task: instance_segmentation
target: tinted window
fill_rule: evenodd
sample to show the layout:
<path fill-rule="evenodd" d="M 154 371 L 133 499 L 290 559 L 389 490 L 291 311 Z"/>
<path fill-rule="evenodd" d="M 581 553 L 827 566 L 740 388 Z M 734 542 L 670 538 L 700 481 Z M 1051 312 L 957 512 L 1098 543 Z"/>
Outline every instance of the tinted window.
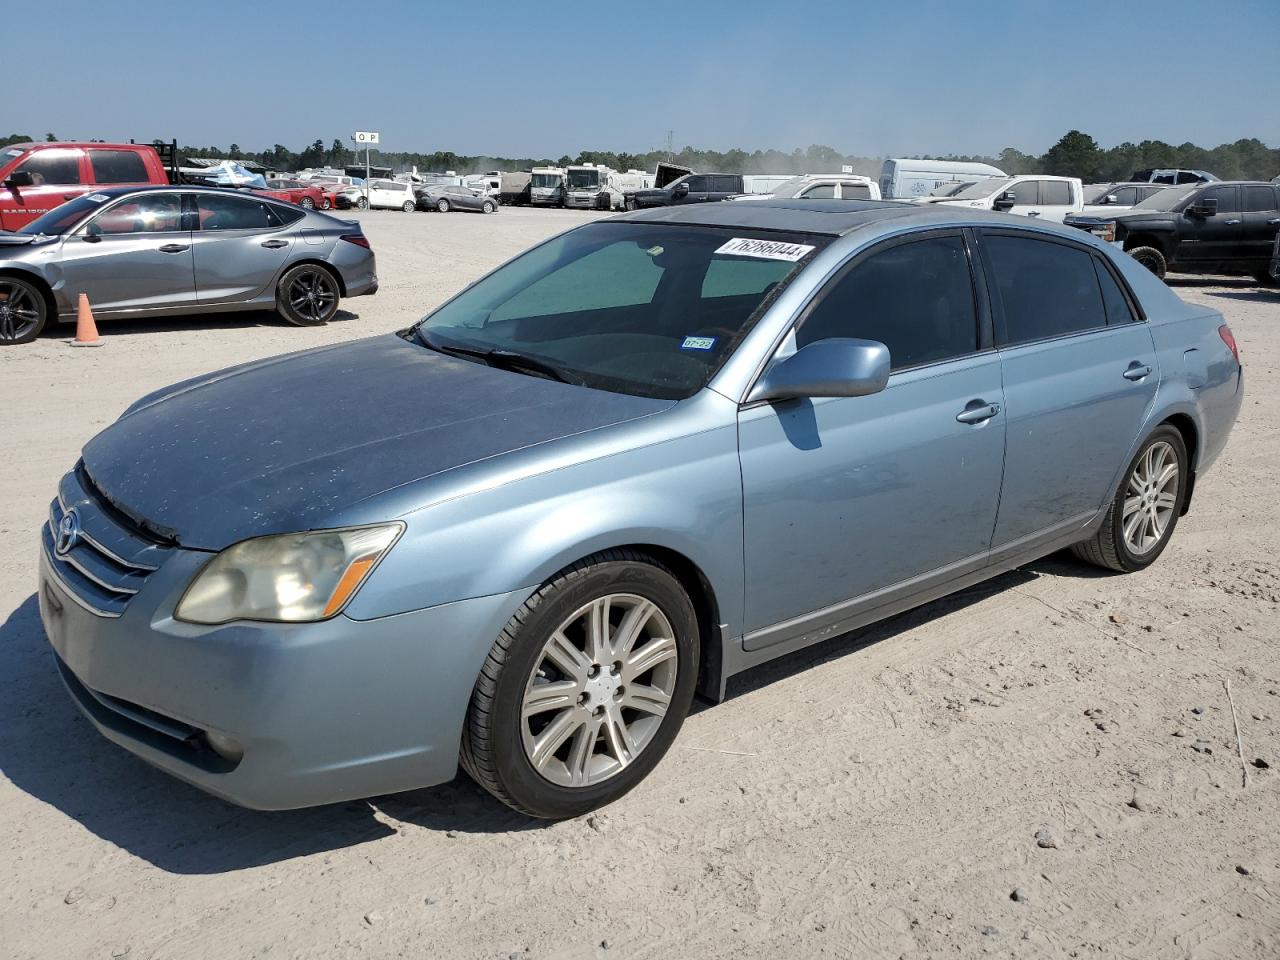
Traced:
<path fill-rule="evenodd" d="M 95 182 L 100 185 L 111 184 L 130 184 L 147 183 L 150 179 L 143 159 L 137 152 L 129 151 L 92 149 L 88 151 Z"/>
<path fill-rule="evenodd" d="M 1242 188 L 1245 212 L 1270 212 L 1277 209 L 1276 192 L 1271 186 L 1246 186 Z"/>
<path fill-rule="evenodd" d="M 1136 320 L 1128 302 L 1117 281 L 1105 264 L 1095 258 L 1095 268 L 1102 294 L 1108 325 L 1115 325 L 1132 322 Z"/>
<path fill-rule="evenodd" d="M 1006 342 L 1013 344 L 1050 338 L 1104 326 L 1106 315 L 1091 253 L 1063 244 L 1021 237 L 987 236 L 985 242 L 994 280 L 1004 307 Z"/>
<path fill-rule="evenodd" d="M 702 283 L 701 296 L 706 299 L 768 293 L 788 272 L 782 262 L 747 258 L 726 258 L 711 260 Z"/>
<path fill-rule="evenodd" d="M 90 221 L 85 230 L 89 235 L 101 235 L 179 231 L 183 229 L 180 197 L 176 194 L 160 193 L 147 193 L 117 203 Z"/>
<path fill-rule="evenodd" d="M 1040 205 L 1068 205 L 1072 204 L 1070 185 L 1066 181 L 1040 181 Z"/>
<path fill-rule="evenodd" d="M 841 186 L 842 199 L 870 199 L 871 194 L 868 184 L 857 182 L 844 182 Z"/>
<path fill-rule="evenodd" d="M 710 178 L 713 184 L 711 188 L 714 192 L 737 193 L 742 191 L 742 186 L 739 178 L 732 175 L 723 175 Z"/>
<path fill-rule="evenodd" d="M 1209 188 L 1199 195 L 1198 199 L 1216 199 L 1218 214 L 1239 212 L 1238 190 L 1233 186 L 1223 186 L 1221 187 Z"/>
<path fill-rule="evenodd" d="M 1024 181 L 1014 184 L 1008 191 L 1015 199 L 1015 205 L 1033 205 L 1038 203 L 1037 181 Z"/>
<path fill-rule="evenodd" d="M 235 196 L 200 195 L 198 199 L 200 228 L 206 230 L 263 229 L 280 226 L 283 221 L 275 212 L 275 208 L 265 201 Z"/>
<path fill-rule="evenodd" d="M 1116 197 L 1115 203 L 1118 205 L 1127 205 L 1131 206 L 1137 202 L 1139 198 L 1139 188 L 1133 187 L 1126 187 L 1115 190 L 1112 195 Z"/>
<path fill-rule="evenodd" d="M 73 185 L 82 183 L 80 172 L 80 156 L 77 151 L 64 149 L 48 149 L 34 151 L 16 170 L 31 173 L 34 186 L 53 185 Z"/>
<path fill-rule="evenodd" d="M 800 195 L 805 198 L 816 199 L 835 199 L 835 184 L 820 184 L 809 188 Z"/>
<path fill-rule="evenodd" d="M 1175 179 L 1177 184 L 1181 184 L 1201 182 L 1200 176 L 1191 172 L 1178 172 Z M 1167 177 L 1165 182 L 1172 182 Z"/>
<path fill-rule="evenodd" d="M 704 192 L 708 190 L 708 182 L 710 178 L 706 176 L 690 176 L 685 182 L 691 192 Z"/>
<path fill-rule="evenodd" d="M 830 285 L 796 333 L 797 346 L 832 337 L 858 338 L 882 342 L 888 346 L 893 370 L 957 357 L 977 351 L 978 331 L 970 273 L 964 246 L 959 237 L 940 237 L 896 245 L 868 256 Z"/>

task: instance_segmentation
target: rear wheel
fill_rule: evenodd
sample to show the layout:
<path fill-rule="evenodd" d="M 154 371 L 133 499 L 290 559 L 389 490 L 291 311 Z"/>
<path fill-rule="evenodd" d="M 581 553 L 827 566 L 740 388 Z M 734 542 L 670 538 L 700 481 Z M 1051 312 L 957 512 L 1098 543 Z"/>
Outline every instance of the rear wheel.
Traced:
<path fill-rule="evenodd" d="M 482 205 L 482 212 L 486 214 L 491 214 L 497 211 L 496 205 L 491 201 L 485 201 Z"/>
<path fill-rule="evenodd" d="M 672 573 L 652 559 L 631 550 L 614 550 L 580 561 L 539 588 L 514 616 L 493 645 L 474 690 L 467 717 L 461 753 L 463 768 L 496 798 L 530 816 L 559 819 L 576 816 L 622 797 L 654 768 L 674 740 L 691 704 L 697 673 L 697 622 L 690 599 Z"/>
<path fill-rule="evenodd" d="M 326 324 L 337 313 L 340 291 L 336 280 L 332 274 L 324 268 L 313 264 L 303 264 L 288 270 L 281 279 L 277 289 L 277 310 L 283 318 L 292 324 L 302 326 L 314 326 Z"/>
<path fill-rule="evenodd" d="M 438 200 L 435 206 L 438 211 L 442 213 L 450 212 L 451 206 L 448 200 L 443 198 Z"/>
<path fill-rule="evenodd" d="M 1268 269 L 1263 269 L 1254 274 L 1255 280 L 1261 285 L 1265 287 L 1280 287 L 1280 277 L 1274 277 Z"/>
<path fill-rule="evenodd" d="M 368 209 L 369 205 L 368 199 L 364 197 L 360 197 L 356 202 L 357 208 L 363 210 Z"/>
<path fill-rule="evenodd" d="M 411 201 L 405 201 L 401 208 L 403 212 L 408 213 L 414 212 L 416 208 L 416 204 Z"/>
<path fill-rule="evenodd" d="M 1188 476 L 1188 460 L 1184 441 L 1178 430 L 1166 424 L 1159 427 L 1146 440 L 1128 467 L 1101 527 L 1093 538 L 1072 548 L 1078 557 L 1096 565 L 1119 572 L 1135 572 L 1148 566 L 1156 560 L 1170 541 L 1185 502 Z"/>
<path fill-rule="evenodd" d="M 1161 251 L 1154 247 L 1146 246 L 1138 246 L 1126 251 L 1136 260 L 1159 278 L 1164 280 L 1167 270 L 1167 262 Z"/>
<path fill-rule="evenodd" d="M 48 305 L 41 291 L 30 282 L 12 277 L 0 276 L 0 346 L 22 344 L 34 340 L 44 327 L 47 317 Z"/>
<path fill-rule="evenodd" d="M 315 201 L 310 197 L 304 197 L 299 201 L 299 205 L 306 209 L 312 210 L 315 209 Z"/>

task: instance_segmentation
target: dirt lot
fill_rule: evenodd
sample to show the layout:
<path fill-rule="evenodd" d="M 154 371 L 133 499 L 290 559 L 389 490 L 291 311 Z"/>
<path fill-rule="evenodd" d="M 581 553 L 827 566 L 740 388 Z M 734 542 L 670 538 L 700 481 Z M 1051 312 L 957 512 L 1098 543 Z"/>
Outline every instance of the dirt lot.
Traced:
<path fill-rule="evenodd" d="M 64 695 L 42 636 L 33 595 L 36 537 L 57 480 L 85 441 L 141 393 L 207 370 L 271 354 L 394 330 L 507 256 L 589 214 L 505 210 L 500 216 L 366 214 L 384 285 L 376 297 L 348 302 L 344 319 L 320 330 L 288 328 L 269 315 L 105 326 L 106 349 L 71 350 L 55 337 L 0 353 L 0 949 L 13 958 L 434 957 L 442 958 L 1047 956 L 1280 958 L 1280 503 L 1274 474 L 1280 450 L 1280 296 L 1245 284 L 1181 283 L 1180 295 L 1224 311 L 1242 345 L 1249 393 L 1230 445 L 1160 563 L 1138 576 L 1110 577 L 1057 556 L 860 634 L 831 642 L 734 681 L 728 702 L 696 713 L 655 775 L 620 803 L 593 817 L 553 825 L 525 821 L 462 779 L 435 789 L 301 812 L 265 815 L 228 806 L 157 772 L 99 737 Z M 1236 721 L 1249 775 L 1243 786 Z"/>

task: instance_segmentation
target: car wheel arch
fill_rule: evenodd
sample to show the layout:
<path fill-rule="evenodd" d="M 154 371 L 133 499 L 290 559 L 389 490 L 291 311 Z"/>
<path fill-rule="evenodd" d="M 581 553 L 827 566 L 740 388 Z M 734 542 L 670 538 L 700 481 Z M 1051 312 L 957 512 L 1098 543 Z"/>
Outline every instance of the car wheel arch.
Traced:
<path fill-rule="evenodd" d="M 1185 412 L 1179 412 L 1166 417 L 1156 426 L 1168 425 L 1173 426 L 1180 434 L 1186 449 L 1188 468 L 1187 491 L 1182 508 L 1181 514 L 1185 515 L 1189 509 L 1195 487 L 1199 447 L 1199 428 L 1193 418 Z"/>
<path fill-rule="evenodd" d="M 275 281 L 277 287 L 286 272 L 297 267 L 309 265 L 318 267 L 326 271 L 334 280 L 338 286 L 340 298 L 345 298 L 348 294 L 341 273 L 326 261 L 314 258 L 303 258 L 289 262 L 282 268 Z"/>
<path fill-rule="evenodd" d="M 1173 238 L 1162 233 L 1144 232 L 1139 232 L 1125 236 L 1123 249 L 1127 251 L 1145 246 L 1153 247 L 1161 252 L 1167 260 L 1172 260 L 1171 256 L 1173 244 Z"/>
<path fill-rule="evenodd" d="M 59 312 L 58 302 L 51 286 L 43 276 L 36 272 L 20 268 L 7 267 L 0 270 L 0 278 L 9 277 L 32 284 L 41 294 L 45 302 L 46 308 L 46 322 L 62 322 Z"/>

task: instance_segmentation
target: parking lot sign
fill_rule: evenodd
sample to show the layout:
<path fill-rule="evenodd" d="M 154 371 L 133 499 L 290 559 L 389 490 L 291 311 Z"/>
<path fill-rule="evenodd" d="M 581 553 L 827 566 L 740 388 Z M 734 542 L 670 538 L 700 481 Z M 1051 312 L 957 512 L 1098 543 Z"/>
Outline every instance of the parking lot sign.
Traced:
<path fill-rule="evenodd" d="M 358 131 L 354 133 L 353 138 L 358 145 L 367 145 L 365 146 L 378 145 L 380 142 L 380 134 L 376 132 Z"/>

